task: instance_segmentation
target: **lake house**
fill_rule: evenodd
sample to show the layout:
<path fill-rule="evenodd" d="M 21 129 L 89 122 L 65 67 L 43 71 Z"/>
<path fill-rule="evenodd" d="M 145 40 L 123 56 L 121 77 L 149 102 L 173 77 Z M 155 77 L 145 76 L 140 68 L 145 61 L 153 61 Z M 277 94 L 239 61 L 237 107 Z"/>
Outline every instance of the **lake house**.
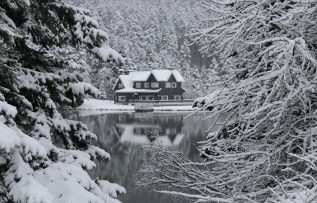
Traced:
<path fill-rule="evenodd" d="M 184 79 L 178 71 L 174 70 L 153 70 L 151 71 L 130 72 L 128 75 L 120 75 L 117 80 L 113 88 L 114 94 L 114 98 L 115 102 L 130 103 L 136 102 L 155 101 L 168 101 L 172 100 L 177 101 L 183 101 L 183 94 L 185 91 L 182 86 L 183 86 Z"/>

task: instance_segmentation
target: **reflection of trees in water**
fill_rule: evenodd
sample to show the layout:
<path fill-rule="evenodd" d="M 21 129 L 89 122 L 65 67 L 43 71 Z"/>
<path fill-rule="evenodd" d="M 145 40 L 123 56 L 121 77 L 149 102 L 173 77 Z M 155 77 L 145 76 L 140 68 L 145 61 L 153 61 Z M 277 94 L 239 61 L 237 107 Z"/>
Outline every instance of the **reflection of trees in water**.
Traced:
<path fill-rule="evenodd" d="M 97 163 L 97 166 L 95 170 L 90 173 L 94 176 L 97 176 L 102 179 L 106 179 L 124 186 L 127 190 L 127 195 L 121 198 L 123 202 L 135 203 L 146 203 L 150 202 L 161 203 L 166 203 L 187 202 L 184 200 L 174 200 L 169 196 L 166 197 L 160 194 L 154 192 L 150 192 L 151 188 L 143 188 L 136 190 L 136 174 L 142 165 L 143 163 L 143 150 L 141 145 L 135 145 L 128 143 L 120 143 L 120 135 L 114 127 L 118 124 L 145 124 L 158 126 L 162 129 L 175 129 L 177 133 L 184 133 L 184 138 L 177 148 L 190 158 L 197 158 L 198 152 L 194 146 L 196 142 L 202 140 L 205 134 L 204 132 L 208 127 L 208 121 L 204 122 L 198 122 L 203 115 L 194 115 L 186 119 L 184 114 L 111 114 L 84 116 L 81 116 L 77 113 L 72 115 L 73 118 L 81 121 L 87 125 L 91 131 L 95 133 L 98 137 L 98 146 L 104 149 L 111 154 L 111 160 L 108 162 L 102 161 Z M 160 135 L 164 135 L 162 131 Z"/>
<path fill-rule="evenodd" d="M 136 114 L 125 114 L 117 115 L 116 120 L 116 124 L 115 126 L 120 134 L 124 131 L 117 126 L 125 126 L 121 124 L 135 125 L 133 133 L 137 135 L 145 135 L 150 136 L 148 135 L 164 136 L 166 135 L 171 136 L 171 139 L 176 136 L 176 134 L 182 131 L 184 115 L 174 115 L 172 116 L 168 114 L 145 114 L 140 113 Z"/>
<path fill-rule="evenodd" d="M 199 141 L 204 140 L 207 134 L 216 130 L 216 128 L 210 129 L 209 128 L 211 122 L 215 118 L 211 117 L 202 121 L 202 116 L 205 117 L 208 115 L 196 114 L 184 120 L 183 132 L 186 132 L 186 137 L 178 149 L 171 149 L 159 144 L 157 145 L 147 147 L 142 150 L 146 153 L 142 167 L 140 168 L 137 180 L 137 185 L 143 188 L 154 188 L 157 190 L 163 190 L 167 192 L 175 190 L 176 187 L 178 192 L 184 192 L 190 194 L 189 190 L 193 188 L 197 188 L 197 192 L 204 189 L 209 190 L 207 182 L 204 186 L 194 185 L 201 180 L 206 180 L 206 176 L 210 175 L 205 173 L 206 169 L 204 165 L 200 166 L 190 165 L 183 164 L 199 161 L 198 162 L 202 161 L 198 155 L 199 151 L 195 147 Z M 221 120 L 227 116 L 223 114 L 220 119 Z"/>
<path fill-rule="evenodd" d="M 110 143 L 115 143 L 119 140 L 115 133 L 113 129 L 114 124 L 115 126 L 117 115 L 113 114 L 89 115 L 91 116 L 81 116 L 80 112 L 78 112 L 72 115 L 72 119 L 79 120 L 87 125 L 90 130 L 97 135 L 98 139 L 98 146 L 101 147 L 105 146 Z M 107 152 L 110 152 L 108 148 L 103 148 L 109 151 Z"/>
<path fill-rule="evenodd" d="M 189 117 L 184 119 L 182 131 L 185 132 L 186 136 L 183 140 L 182 144 L 179 146 L 178 150 L 180 151 L 186 156 L 192 160 L 196 160 L 199 159 L 198 154 L 199 153 L 197 149 L 196 150 L 197 142 L 204 140 L 208 132 L 207 131 L 210 126 L 210 120 L 214 118 L 212 118 L 202 121 L 202 117 L 206 117 L 206 113 L 199 113 L 192 115 Z"/>

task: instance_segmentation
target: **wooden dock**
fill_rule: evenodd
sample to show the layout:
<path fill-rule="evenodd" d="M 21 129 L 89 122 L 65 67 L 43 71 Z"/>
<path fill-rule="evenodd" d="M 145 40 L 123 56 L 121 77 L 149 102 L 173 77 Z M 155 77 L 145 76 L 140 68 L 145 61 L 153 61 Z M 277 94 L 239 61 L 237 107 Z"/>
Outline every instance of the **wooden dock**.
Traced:
<path fill-rule="evenodd" d="M 153 105 L 149 103 L 136 103 L 134 104 L 135 110 L 135 112 L 153 112 L 154 110 L 154 105 Z"/>

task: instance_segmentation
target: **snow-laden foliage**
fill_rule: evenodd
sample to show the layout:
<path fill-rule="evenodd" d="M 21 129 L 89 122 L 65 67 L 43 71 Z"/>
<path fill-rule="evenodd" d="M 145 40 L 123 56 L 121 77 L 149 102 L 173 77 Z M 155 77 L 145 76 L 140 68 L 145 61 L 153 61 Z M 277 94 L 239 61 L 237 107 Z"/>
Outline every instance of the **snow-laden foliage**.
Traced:
<path fill-rule="evenodd" d="M 221 82 L 227 87 L 208 96 L 198 99 L 194 104 L 204 110 L 209 110 L 216 119 L 211 127 L 220 125 L 221 129 L 208 135 L 208 139 L 200 146 L 201 156 L 205 159 L 205 163 L 192 163 L 163 149 L 162 154 L 170 161 L 165 161 L 166 165 L 157 164 L 156 170 L 149 169 L 151 179 L 163 183 L 170 183 L 179 188 L 185 188 L 191 191 L 186 193 L 174 193 L 195 199 L 199 202 L 217 201 L 222 202 L 317 202 L 317 192 L 317 158 L 316 154 L 317 138 L 317 97 L 316 93 L 317 43 L 316 37 L 317 23 L 317 0 L 294 0 L 280 1 L 270 0 L 248 1 L 241 0 L 235 1 L 227 0 L 223 1 L 207 0 L 203 4 L 210 16 L 192 36 L 201 44 L 203 52 L 210 55 L 219 55 L 223 65 L 232 71 L 229 79 Z M 223 121 L 218 119 L 218 115 L 228 115 L 227 119 Z M 184 174 L 179 177 L 173 173 Z"/>
<path fill-rule="evenodd" d="M 197 22 L 197 16 L 199 13 L 195 8 L 189 9 L 192 4 L 199 5 L 189 0 L 178 2 L 167 0 L 160 1 L 150 0 L 146 1 L 142 0 L 133 0 L 129 1 L 123 0 L 111 0 L 106 2 L 102 0 L 80 0 L 72 2 L 80 5 L 84 5 L 94 11 L 102 20 L 104 28 L 110 31 L 111 41 L 111 45 L 117 50 L 119 50 L 126 54 L 129 65 L 133 68 L 136 66 L 138 70 L 161 69 L 173 67 L 175 69 L 179 69 L 184 61 L 187 60 L 186 63 L 190 61 L 183 55 L 187 48 L 189 50 L 185 35 L 190 26 Z"/>
<path fill-rule="evenodd" d="M 88 130 L 87 126 L 79 122 L 64 119 L 59 110 L 68 107 L 75 107 L 81 105 L 86 95 L 99 96 L 99 91 L 89 83 L 85 83 L 79 74 L 69 73 L 64 70 L 72 64 L 64 61 L 66 57 L 61 54 L 54 54 L 55 46 L 61 46 L 68 51 L 77 46 L 91 50 L 97 48 L 110 49 L 109 57 L 98 55 L 105 60 L 113 59 L 122 63 L 122 57 L 105 45 L 108 40 L 106 33 L 98 28 L 98 23 L 89 16 L 89 11 L 51 0 L 2 0 L 0 6 L 0 133 L 0 202 L 60 203 L 69 202 L 119 202 L 116 198 L 118 193 L 126 193 L 123 187 L 101 180 L 93 180 L 86 171 L 95 168 L 94 159 L 109 159 L 110 155 L 102 149 L 94 146 L 92 142 L 98 138 Z M 73 65 L 79 65 L 73 60 Z"/>
<path fill-rule="evenodd" d="M 126 66 L 117 66 L 109 63 L 102 66 L 107 66 L 113 69 L 112 74 L 115 79 L 103 81 L 100 77 L 104 78 L 110 75 L 100 69 L 90 72 L 90 76 L 96 87 L 103 86 L 107 93 L 107 96 L 111 96 L 112 88 L 119 74 L 123 74 L 129 70 L 135 70 L 137 71 L 159 69 L 174 69 L 179 70 L 186 79 L 185 88 L 187 92 L 185 96 L 191 98 L 202 96 L 202 90 L 200 82 L 206 78 L 213 77 L 210 73 L 214 67 L 209 65 L 211 61 L 205 57 L 198 51 L 199 45 L 192 45 L 191 41 L 187 35 L 192 27 L 197 26 L 200 18 L 204 18 L 205 14 L 199 5 L 199 1 L 195 0 L 185 0 L 181 1 L 169 0 L 129 0 L 110 0 L 106 1 L 102 0 L 68 0 L 74 4 L 90 8 L 101 22 L 101 26 L 107 30 L 111 39 L 111 46 L 125 56 L 126 62 Z"/>

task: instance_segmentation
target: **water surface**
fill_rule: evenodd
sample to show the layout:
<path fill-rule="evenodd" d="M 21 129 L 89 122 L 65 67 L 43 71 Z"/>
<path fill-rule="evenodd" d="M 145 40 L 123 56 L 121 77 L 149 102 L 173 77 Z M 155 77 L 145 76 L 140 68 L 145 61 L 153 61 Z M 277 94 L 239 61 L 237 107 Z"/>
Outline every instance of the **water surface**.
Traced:
<path fill-rule="evenodd" d="M 151 143 L 152 139 L 157 139 L 166 146 L 182 151 L 187 156 L 193 160 L 199 159 L 196 147 L 198 141 L 204 140 L 206 136 L 206 130 L 209 128 L 211 121 L 202 119 L 206 117 L 206 113 L 202 113 L 196 114 L 187 118 L 188 113 L 169 113 L 165 114 L 161 113 L 112 113 L 85 111 L 80 111 L 72 114 L 71 118 L 75 120 L 79 120 L 88 125 L 89 129 L 98 136 L 98 141 L 97 146 L 101 147 L 111 154 L 111 160 L 108 162 L 98 162 L 95 170 L 91 172 L 92 176 L 96 176 L 101 179 L 105 179 L 119 184 L 125 187 L 127 191 L 127 195 L 119 197 L 122 202 L 127 203 L 186 203 L 191 201 L 160 194 L 154 192 L 152 188 L 136 188 L 136 174 L 142 165 L 143 155 L 142 146 Z"/>

